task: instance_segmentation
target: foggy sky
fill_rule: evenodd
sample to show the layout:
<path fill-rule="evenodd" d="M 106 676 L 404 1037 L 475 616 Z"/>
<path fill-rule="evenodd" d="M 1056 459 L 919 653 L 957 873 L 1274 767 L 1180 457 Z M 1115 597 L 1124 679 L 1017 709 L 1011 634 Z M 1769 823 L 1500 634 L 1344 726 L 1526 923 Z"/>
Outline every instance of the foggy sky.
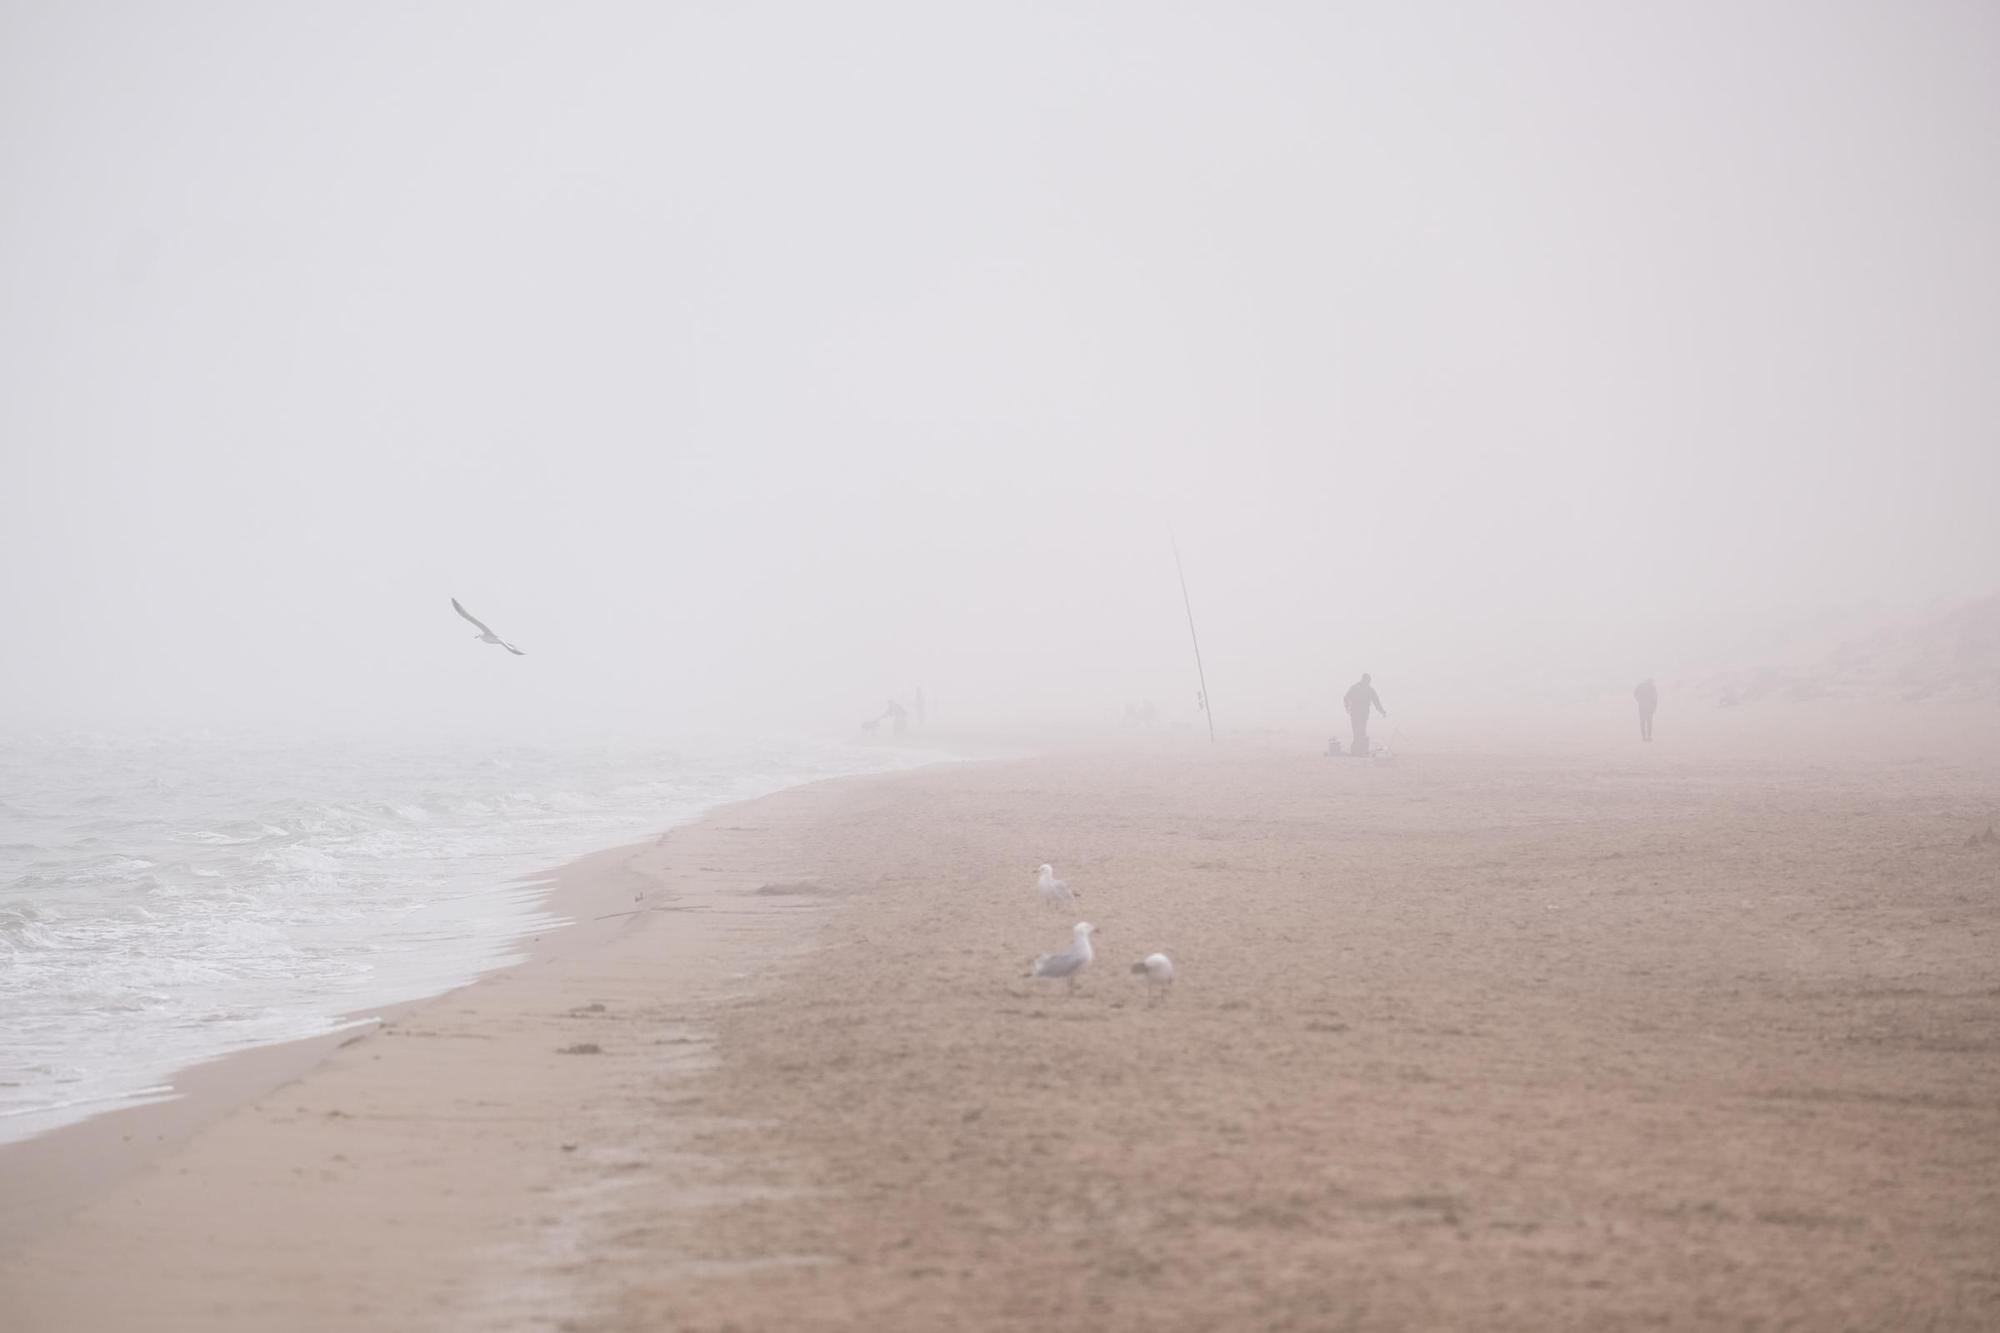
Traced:
<path fill-rule="evenodd" d="M 1222 724 L 1323 712 L 1363 669 L 1406 711 L 1504 688 L 1623 688 L 1644 673 L 1741 662 L 1772 628 L 1834 608 L 1975 595 L 1999 586 L 2000 10 L 1982 3 L 1411 6 L 1296 4 L 11 4 L 0 5 L 0 722 L 312 719 L 338 725 L 824 725 L 838 730 L 921 682 L 959 719 L 1107 716 L 1142 696 L 1184 715 L 1195 688 L 1167 531 L 1178 534 Z M 530 655 L 474 645 L 452 595 Z"/>

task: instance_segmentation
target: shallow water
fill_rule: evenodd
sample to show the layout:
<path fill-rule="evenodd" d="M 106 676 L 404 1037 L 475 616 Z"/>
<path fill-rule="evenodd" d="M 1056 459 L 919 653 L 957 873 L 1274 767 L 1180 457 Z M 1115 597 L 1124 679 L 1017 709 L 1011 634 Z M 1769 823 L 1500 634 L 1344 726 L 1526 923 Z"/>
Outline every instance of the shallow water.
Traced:
<path fill-rule="evenodd" d="M 241 1047 L 325 1033 L 357 1011 L 440 992 L 515 958 L 523 935 L 552 923 L 540 910 L 542 886 L 520 878 L 587 851 L 650 834 L 718 805 L 824 777 L 905 767 L 937 756 L 819 740 L 663 745 L 269 744 L 200 735 L 137 739 L 96 736 L 0 744 L 0 1143 L 163 1092 L 173 1070 Z"/>

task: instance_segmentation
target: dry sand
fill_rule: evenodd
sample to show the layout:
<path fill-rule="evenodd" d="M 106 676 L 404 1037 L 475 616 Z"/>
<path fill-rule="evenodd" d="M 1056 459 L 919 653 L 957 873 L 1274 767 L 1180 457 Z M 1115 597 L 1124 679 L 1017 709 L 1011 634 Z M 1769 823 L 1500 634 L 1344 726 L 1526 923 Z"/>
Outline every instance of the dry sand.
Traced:
<path fill-rule="evenodd" d="M 572 911 L 612 917 L 519 968 L 408 1011 L 125 1176 L 0 1256 L 0 1326 L 13 1331 L 167 1329 L 1176 1329 L 2000 1328 L 2000 845 L 1964 845 L 2000 808 L 2000 763 L 1985 746 L 1926 761 L 1629 746 L 1417 755 L 1380 767 L 1274 741 L 1196 748 L 1176 742 L 818 785 L 730 809 L 660 841 L 580 862 L 566 881 Z M 1102 953 L 1076 993 L 1022 977 L 1031 954 L 1065 944 L 1070 920 L 1039 905 L 1033 868 L 1047 859 L 1080 889 Z M 1181 981 L 1157 1008 L 1125 965 L 1154 948 L 1173 954 Z M 64 1153 L 60 1134 L 0 1157 L 0 1178 Z"/>

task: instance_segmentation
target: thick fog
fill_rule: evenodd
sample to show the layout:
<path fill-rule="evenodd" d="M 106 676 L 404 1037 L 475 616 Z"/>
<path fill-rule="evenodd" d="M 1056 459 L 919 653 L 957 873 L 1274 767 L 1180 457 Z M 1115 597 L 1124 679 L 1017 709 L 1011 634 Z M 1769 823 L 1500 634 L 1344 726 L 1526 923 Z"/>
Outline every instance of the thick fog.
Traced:
<path fill-rule="evenodd" d="M 12 4 L 0 5 L 0 719 L 15 724 L 219 723 L 671 728 L 853 725 L 921 684 L 946 722 L 1108 721 L 1137 699 L 1189 717 L 1196 687 L 1169 532 L 1179 540 L 1220 726 L 1336 715 L 1339 690 L 1367 669 L 1393 709 L 1435 711 L 1504 693 L 1574 697 L 1671 670 L 1741 665 L 1786 624 L 1989 592 L 1999 585 L 2000 9 L 1975 3 L 1415 6 L 1292 4 Z M 474 642 L 454 595 L 527 656 Z"/>

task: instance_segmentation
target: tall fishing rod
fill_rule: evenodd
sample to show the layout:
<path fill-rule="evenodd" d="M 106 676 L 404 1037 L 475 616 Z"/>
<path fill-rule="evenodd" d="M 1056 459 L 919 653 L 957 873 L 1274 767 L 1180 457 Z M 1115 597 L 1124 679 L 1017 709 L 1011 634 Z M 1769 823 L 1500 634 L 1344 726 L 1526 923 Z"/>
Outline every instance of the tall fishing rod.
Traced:
<path fill-rule="evenodd" d="M 1170 543 L 1172 547 L 1190 629 L 1190 633 L 1197 664 L 1201 706 L 1207 721 L 1211 742 L 1215 743 L 1215 736 L 1213 720 L 1194 620 L 1183 567 L 1176 540 L 1170 527 Z"/>

